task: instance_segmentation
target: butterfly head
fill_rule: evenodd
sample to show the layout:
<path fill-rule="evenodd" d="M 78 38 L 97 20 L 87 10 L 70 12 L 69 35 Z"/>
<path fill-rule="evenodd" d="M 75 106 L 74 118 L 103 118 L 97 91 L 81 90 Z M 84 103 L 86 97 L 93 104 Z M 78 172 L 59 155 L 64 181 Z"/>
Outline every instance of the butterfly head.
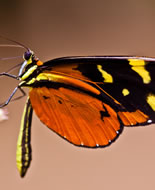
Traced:
<path fill-rule="evenodd" d="M 20 68 L 18 76 L 20 77 L 24 74 L 27 69 L 26 70 L 27 66 L 32 67 L 29 65 L 36 65 L 37 61 L 38 63 L 38 58 L 35 57 L 34 52 L 29 49 L 24 53 L 23 57 L 24 61 L 22 64 L 21 68 Z"/>
<path fill-rule="evenodd" d="M 23 56 L 24 59 L 27 63 L 28 64 L 32 63 L 34 60 L 35 59 L 34 52 L 29 49 L 27 49 L 29 50 L 25 52 Z"/>

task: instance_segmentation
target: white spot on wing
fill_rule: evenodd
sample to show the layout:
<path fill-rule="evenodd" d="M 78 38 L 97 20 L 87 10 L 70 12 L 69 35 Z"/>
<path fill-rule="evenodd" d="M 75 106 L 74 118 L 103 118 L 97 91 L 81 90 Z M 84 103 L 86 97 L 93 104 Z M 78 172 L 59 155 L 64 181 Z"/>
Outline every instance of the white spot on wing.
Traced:
<path fill-rule="evenodd" d="M 149 120 L 146 122 L 151 123 L 152 123 L 152 120 Z"/>
<path fill-rule="evenodd" d="M 116 131 L 117 134 L 119 134 L 119 131 Z"/>

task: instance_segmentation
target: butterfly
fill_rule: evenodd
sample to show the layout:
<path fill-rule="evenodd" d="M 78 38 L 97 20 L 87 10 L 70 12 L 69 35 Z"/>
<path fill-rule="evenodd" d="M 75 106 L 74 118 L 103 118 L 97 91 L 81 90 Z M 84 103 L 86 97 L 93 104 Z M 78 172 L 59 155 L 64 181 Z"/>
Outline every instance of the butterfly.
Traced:
<path fill-rule="evenodd" d="M 124 126 L 135 126 L 151 124 L 155 122 L 155 74 L 155 58 L 130 56 L 92 56 L 76 57 L 78 56 L 58 58 L 42 63 L 28 47 L 24 55 L 24 61 L 20 68 L 18 76 L 12 75 L 6 72 L 0 74 L 20 80 L 19 84 L 15 89 L 7 101 L 0 107 L 3 107 L 9 103 L 18 89 L 25 95 L 23 88 L 28 86 L 29 92 L 22 117 L 21 124 L 17 145 L 17 154 L 16 152 L 17 167 L 20 173 L 21 177 L 24 177 L 30 164 L 32 155 L 31 144 L 31 126 L 33 109 L 40 120 L 40 121 L 57 134 L 69 142 L 77 146 L 95 148 L 108 146 L 118 138 L 122 131 Z"/>

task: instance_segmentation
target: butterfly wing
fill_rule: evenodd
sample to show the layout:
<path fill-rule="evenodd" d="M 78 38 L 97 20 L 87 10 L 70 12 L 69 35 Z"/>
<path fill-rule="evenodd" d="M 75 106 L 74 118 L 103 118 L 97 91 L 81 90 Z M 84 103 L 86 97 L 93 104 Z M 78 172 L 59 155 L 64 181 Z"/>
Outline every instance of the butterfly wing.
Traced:
<path fill-rule="evenodd" d="M 35 111 L 37 115 L 43 123 L 58 134 L 70 142 L 76 145 L 90 147 L 107 146 L 117 138 L 120 133 L 122 129 L 122 125 L 119 120 L 117 112 L 109 105 L 105 103 L 98 98 L 91 95 L 87 93 L 76 89 L 66 88 L 62 86 L 56 89 L 53 84 L 52 88 L 42 87 L 33 88 L 29 93 L 32 106 Z"/>
<path fill-rule="evenodd" d="M 155 79 L 152 73 L 155 71 L 155 61 L 145 61 L 139 58 L 115 57 L 71 57 L 57 59 L 44 63 L 40 68 L 41 73 L 37 75 L 29 94 L 32 106 L 40 120 L 51 129 L 65 139 L 74 144 L 80 146 L 93 147 L 106 146 L 110 144 L 118 137 L 122 130 L 123 126 L 127 126 L 144 125 L 155 121 L 154 104 L 154 91 Z"/>
<path fill-rule="evenodd" d="M 124 125 L 129 126 L 133 125 L 146 124 L 150 121 L 150 115 L 144 113 L 142 106 L 129 97 L 125 100 L 125 96 L 119 98 L 120 91 L 115 88 L 115 81 L 111 80 L 110 76 L 106 73 L 104 71 L 102 67 L 106 64 L 106 60 L 102 58 L 96 58 L 72 59 L 66 59 L 59 60 L 56 64 L 53 60 L 51 64 L 54 67 L 49 67 L 47 62 L 44 65 L 44 69 L 36 78 L 35 83 L 33 83 L 33 87 L 30 91 L 30 98 L 32 106 L 40 120 L 51 129 L 75 145 L 80 145 L 90 147 L 107 146 L 116 139 L 122 130 Z M 134 83 L 137 76 L 134 78 L 133 76 L 131 81 L 129 79 L 129 87 L 132 83 L 133 79 Z M 138 81 L 138 82 L 143 90 L 147 87 Z M 107 85 L 111 86 L 108 91 Z M 124 83 L 120 81 L 120 86 Z M 118 72 L 118 75 L 124 74 Z M 112 78 L 115 75 L 111 75 Z M 115 64 L 111 69 L 114 68 Z M 107 91 L 104 90 L 104 86 L 105 88 Z M 153 110 L 151 113 L 154 114 Z"/>
<path fill-rule="evenodd" d="M 61 73 L 65 75 L 70 76 L 84 80 L 89 80 L 96 83 L 99 87 L 105 91 L 112 97 L 117 100 L 120 104 L 124 106 L 127 111 L 131 113 L 135 113 L 135 117 L 137 117 L 136 113 L 141 112 L 148 116 L 150 123 L 155 121 L 155 74 L 154 76 L 155 70 L 155 58 L 137 57 L 114 57 L 116 56 L 111 57 L 105 56 L 107 57 L 77 57 L 61 58 L 50 61 L 45 63 L 45 66 L 50 67 L 48 66 L 52 65 L 52 71 L 55 72 Z M 125 122 L 124 125 L 130 125 L 130 122 Z M 134 122 L 133 124 L 135 125 L 138 123 Z M 139 122 L 140 123 L 146 124 L 144 122 Z"/>

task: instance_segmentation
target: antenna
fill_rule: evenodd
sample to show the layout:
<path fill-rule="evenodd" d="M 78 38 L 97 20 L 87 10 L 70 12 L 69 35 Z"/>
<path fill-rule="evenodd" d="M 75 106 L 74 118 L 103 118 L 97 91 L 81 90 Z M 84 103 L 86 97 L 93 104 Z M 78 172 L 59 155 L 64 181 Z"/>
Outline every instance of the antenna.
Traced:
<path fill-rule="evenodd" d="M 30 49 L 23 44 L 9 38 L 5 37 L 1 35 L 0 34 L 0 38 L 2 38 L 14 43 L 18 44 L 19 46 L 25 48 L 28 52 L 29 50 Z M 6 45 L 8 44 L 3 44 Z M 11 47 L 11 46 L 10 45 L 10 47 Z"/>

